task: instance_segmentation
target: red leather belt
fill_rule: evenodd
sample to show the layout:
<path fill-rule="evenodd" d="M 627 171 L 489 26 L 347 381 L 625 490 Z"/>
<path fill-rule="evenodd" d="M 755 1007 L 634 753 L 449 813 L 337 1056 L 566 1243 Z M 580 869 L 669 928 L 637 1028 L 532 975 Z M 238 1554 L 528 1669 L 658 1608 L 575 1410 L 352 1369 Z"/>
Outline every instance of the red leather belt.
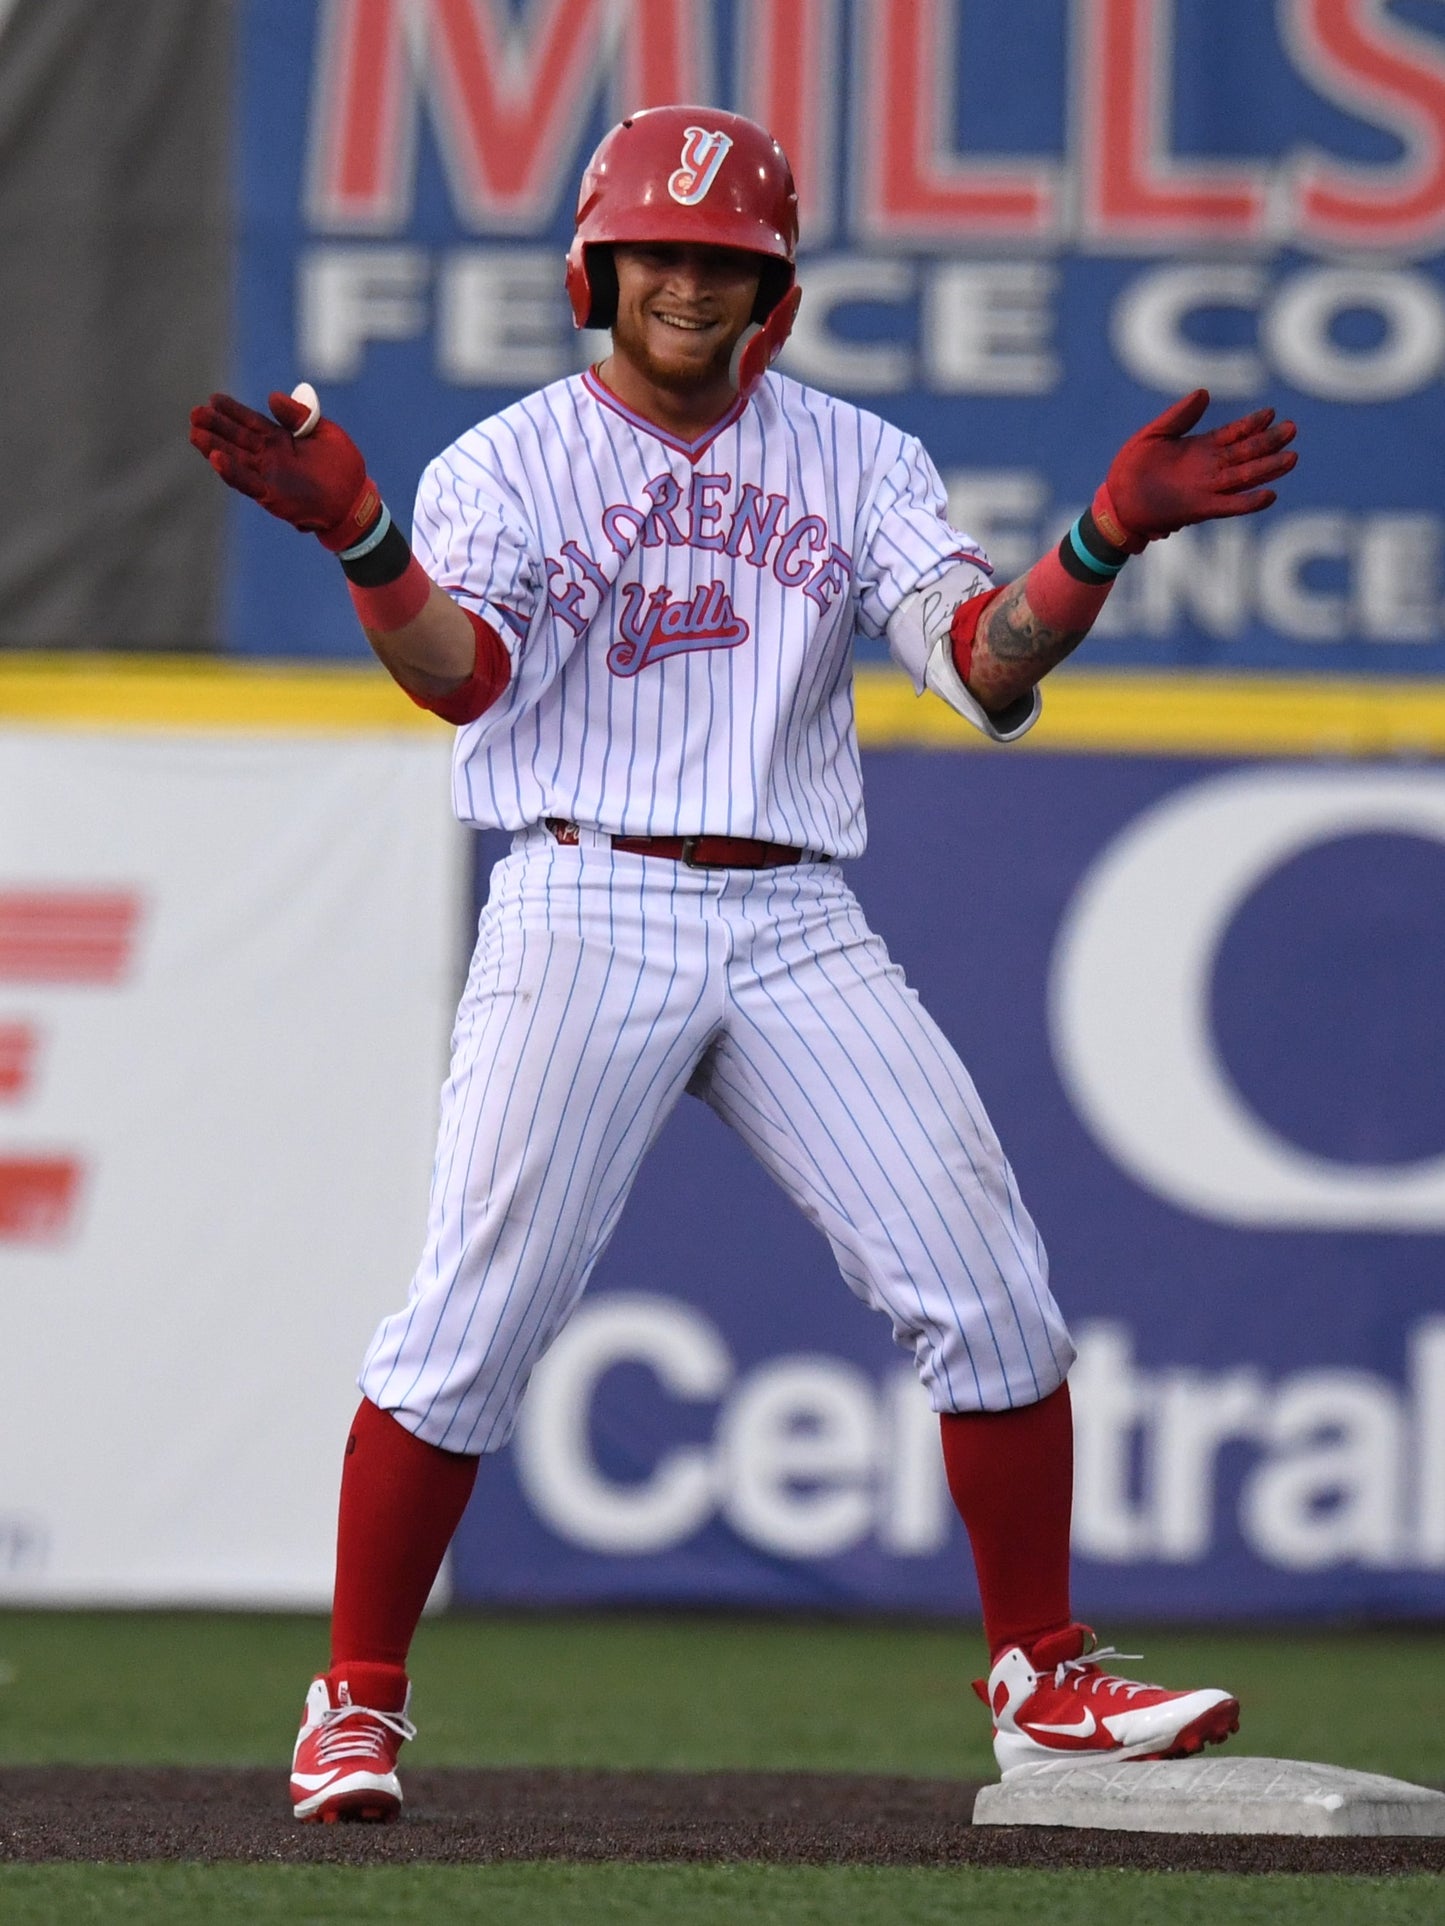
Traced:
<path fill-rule="evenodd" d="M 646 837 L 610 836 L 613 850 L 674 860 L 690 867 L 770 868 L 796 863 L 806 858 L 828 860 L 804 849 L 752 839 L 712 835 L 684 837 Z M 572 845 L 579 843 L 579 825 L 562 819 L 547 818 L 545 826 L 559 844 Z"/>

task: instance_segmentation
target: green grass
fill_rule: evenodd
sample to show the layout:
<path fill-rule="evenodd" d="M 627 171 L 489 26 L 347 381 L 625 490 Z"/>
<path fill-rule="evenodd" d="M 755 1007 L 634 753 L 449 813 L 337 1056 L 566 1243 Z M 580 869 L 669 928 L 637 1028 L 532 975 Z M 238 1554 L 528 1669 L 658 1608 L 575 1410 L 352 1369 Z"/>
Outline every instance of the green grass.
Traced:
<path fill-rule="evenodd" d="M 685 1922 L 691 1926 L 926 1926 L 1034 1926 L 1046 1918 L 1052 1926 L 1363 1926 L 1421 1926 L 1439 1919 L 1440 1883 L 1427 1877 L 1387 1880 L 1084 1873 L 728 1867 L 587 1867 L 547 1865 L 465 1868 L 38 1867 L 0 1868 L 0 1911 L 8 1926 L 76 1926 L 91 1920 L 109 1926 L 199 1926 L 200 1922 L 244 1921 L 249 1926 L 370 1926 L 372 1922 L 446 1922 L 448 1926 L 547 1926 Z"/>
<path fill-rule="evenodd" d="M 848 1770 L 973 1778 L 993 1775 L 985 1715 L 967 1687 L 980 1658 L 977 1629 L 653 1617 L 453 1618 L 426 1621 L 413 1654 L 421 1737 L 407 1755 L 419 1764 Z M 1050 1926 L 1401 1926 L 1445 1917 L 1439 1879 L 1396 1880 L 852 1868 L 540 1865 L 522 1867 L 0 1866 L 0 1918 L 9 1926 L 66 1921 L 309 1926 L 309 1922 L 489 1922 L 489 1926 L 665 1921 L 679 1925 L 896 1926 L 1050 1921 Z M 305 1684 L 326 1653 L 320 1619 L 277 1616 L 0 1612 L 0 1762 L 267 1764 L 283 1772 Z M 1227 1683 L 1246 1705 L 1239 1750 L 1335 1762 L 1445 1785 L 1445 1641 L 1424 1633 L 1137 1632 L 1108 1628 L 1121 1648 L 1146 1652 L 1140 1674 L 1182 1684 Z"/>
<path fill-rule="evenodd" d="M 980 1659 L 976 1629 L 655 1617 L 500 1619 L 453 1617 L 426 1621 L 413 1654 L 419 1739 L 407 1755 L 418 1763 L 843 1770 L 978 1778 L 993 1775 L 986 1718 L 967 1684 Z M 15 1675 L 0 1691 L 0 1762 L 277 1763 L 288 1755 L 306 1682 L 326 1654 L 321 1621 L 279 1615 L 0 1613 L 0 1659 Z M 1139 1674 L 1180 1684 L 1225 1684 L 1243 1699 L 1245 1723 L 1233 1750 L 1334 1762 L 1445 1785 L 1445 1640 L 1416 1632 L 1269 1634 L 1120 1631 L 1119 1645 L 1146 1653 Z"/>

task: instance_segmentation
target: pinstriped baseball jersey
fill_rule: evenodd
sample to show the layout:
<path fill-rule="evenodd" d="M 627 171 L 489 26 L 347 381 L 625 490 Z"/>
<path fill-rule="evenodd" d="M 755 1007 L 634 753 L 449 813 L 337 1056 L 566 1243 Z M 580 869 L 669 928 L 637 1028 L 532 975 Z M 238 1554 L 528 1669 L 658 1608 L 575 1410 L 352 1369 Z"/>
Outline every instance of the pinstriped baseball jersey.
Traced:
<path fill-rule="evenodd" d="M 947 522 L 939 475 L 917 441 L 871 415 L 772 373 L 691 446 L 628 413 L 589 373 L 548 387 L 468 432 L 428 468 L 418 495 L 414 546 L 432 578 L 506 637 L 514 674 L 500 701 L 457 736 L 453 790 L 462 820 L 513 829 L 513 852 L 496 867 L 452 1041 L 424 1251 L 405 1307 L 381 1324 L 360 1376 L 363 1392 L 419 1436 L 454 1452 L 490 1452 L 506 1442 L 532 1369 L 567 1318 L 611 1234 L 644 1154 L 685 1090 L 710 1103 L 829 1240 L 849 1288 L 886 1314 L 940 1412 L 1036 1403 L 1060 1384 L 1074 1354 L 1048 1287 L 1045 1253 L 969 1075 L 873 932 L 832 858 L 861 852 L 865 827 L 850 685 L 852 637 L 923 630 L 891 619 L 909 592 L 954 569 L 962 592 L 987 581 L 987 558 Z M 693 869 L 664 856 L 614 849 L 613 836 L 747 836 L 810 853 L 779 869 Z M 577 825 L 560 844 L 546 819 Z M 921 686 L 923 660 L 903 664 Z"/>
<path fill-rule="evenodd" d="M 862 853 L 866 831 L 850 677 L 853 632 L 879 638 L 905 595 L 963 559 L 987 582 L 988 560 L 970 538 L 948 526 L 942 481 L 918 441 L 873 415 L 773 372 L 707 433 L 689 445 L 629 412 L 590 371 L 541 390 L 470 430 L 426 469 L 415 508 L 413 547 L 435 581 L 494 625 L 513 654 L 513 678 L 501 699 L 456 740 L 454 802 L 463 821 L 517 830 L 552 815 L 626 835 L 713 833 L 752 837 L 846 858 Z M 921 687 L 923 663 L 903 664 Z"/>

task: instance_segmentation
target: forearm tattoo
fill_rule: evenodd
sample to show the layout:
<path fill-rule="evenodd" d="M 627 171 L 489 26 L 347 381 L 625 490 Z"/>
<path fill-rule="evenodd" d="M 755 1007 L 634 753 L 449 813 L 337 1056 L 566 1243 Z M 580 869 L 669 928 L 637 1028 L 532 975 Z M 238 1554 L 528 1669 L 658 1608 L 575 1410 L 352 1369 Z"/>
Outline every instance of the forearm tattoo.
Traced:
<path fill-rule="evenodd" d="M 1079 645 L 1088 630 L 1060 630 L 1046 625 L 1031 608 L 1025 596 L 1025 577 L 1009 584 L 985 612 L 979 626 L 969 681 L 980 700 L 991 706 L 1015 700 Z"/>

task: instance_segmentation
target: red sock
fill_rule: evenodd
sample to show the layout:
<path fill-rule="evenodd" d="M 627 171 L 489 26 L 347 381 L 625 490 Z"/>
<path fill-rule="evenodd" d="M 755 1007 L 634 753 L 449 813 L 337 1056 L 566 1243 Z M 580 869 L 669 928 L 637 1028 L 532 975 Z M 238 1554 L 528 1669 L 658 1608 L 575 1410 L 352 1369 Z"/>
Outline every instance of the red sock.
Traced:
<path fill-rule="evenodd" d="M 410 1643 L 447 1549 L 471 1494 L 479 1460 L 442 1450 L 412 1435 L 392 1416 L 363 1399 L 348 1438 L 342 1475 L 331 1649 L 331 1674 L 345 1674 L 355 1702 L 386 1710 L 399 1709 L 405 1694 L 405 1665 Z"/>
<path fill-rule="evenodd" d="M 1073 1481 L 1073 1426 L 1069 1391 L 1066 1383 L 1037 1404 L 1003 1412 L 944 1414 L 940 1422 L 948 1487 L 971 1540 L 991 1661 L 1008 1644 L 1019 1643 L 1029 1650 L 1036 1639 L 1070 1624 L 1069 1555 Z"/>

